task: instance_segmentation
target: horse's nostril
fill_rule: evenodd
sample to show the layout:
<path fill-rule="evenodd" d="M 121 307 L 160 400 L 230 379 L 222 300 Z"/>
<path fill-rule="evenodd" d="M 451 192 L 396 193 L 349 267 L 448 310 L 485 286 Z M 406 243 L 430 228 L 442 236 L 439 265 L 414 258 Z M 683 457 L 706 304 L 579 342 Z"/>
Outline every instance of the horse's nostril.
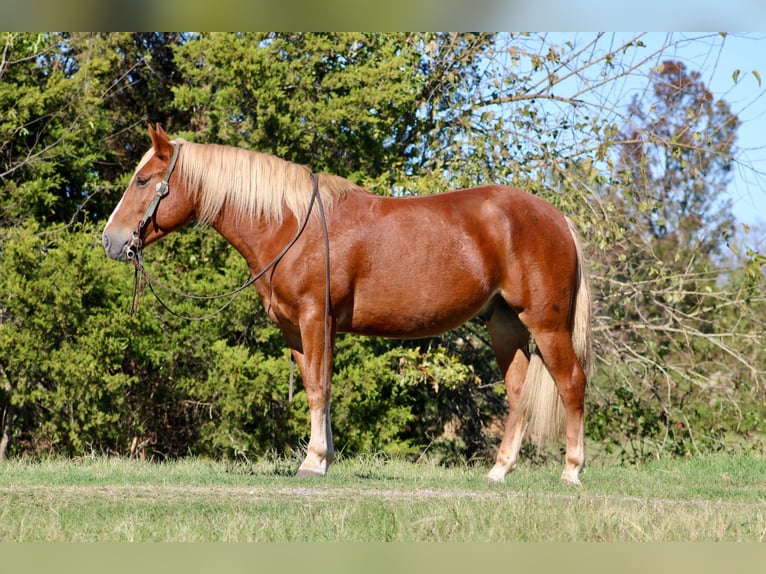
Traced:
<path fill-rule="evenodd" d="M 105 250 L 109 250 L 110 242 L 110 240 L 107 234 L 102 234 L 102 243 Z"/>

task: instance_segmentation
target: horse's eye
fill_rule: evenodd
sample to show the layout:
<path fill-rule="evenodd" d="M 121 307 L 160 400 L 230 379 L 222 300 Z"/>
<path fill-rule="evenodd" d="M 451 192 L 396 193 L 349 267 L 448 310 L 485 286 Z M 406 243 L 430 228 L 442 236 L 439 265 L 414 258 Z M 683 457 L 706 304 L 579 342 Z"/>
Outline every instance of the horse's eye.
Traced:
<path fill-rule="evenodd" d="M 150 182 L 150 178 L 144 177 L 139 175 L 136 179 L 136 184 L 140 187 L 144 187 Z"/>

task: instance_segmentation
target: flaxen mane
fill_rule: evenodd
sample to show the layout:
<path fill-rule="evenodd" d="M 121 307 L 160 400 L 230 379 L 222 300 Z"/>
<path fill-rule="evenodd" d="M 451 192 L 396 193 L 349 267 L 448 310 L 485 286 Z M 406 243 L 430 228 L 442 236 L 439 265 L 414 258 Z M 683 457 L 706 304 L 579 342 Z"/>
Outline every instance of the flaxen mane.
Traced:
<path fill-rule="evenodd" d="M 293 163 L 274 156 L 239 148 L 212 144 L 197 144 L 178 139 L 172 142 L 181 146 L 178 161 L 178 167 L 187 187 L 197 193 L 198 222 L 210 224 L 219 212 L 224 203 L 238 216 L 263 218 L 280 222 L 286 206 L 300 221 L 306 216 L 312 193 L 311 171 L 305 166 Z M 343 178 L 322 174 L 318 180 L 324 208 L 329 211 L 336 200 L 348 191 L 361 189 Z"/>

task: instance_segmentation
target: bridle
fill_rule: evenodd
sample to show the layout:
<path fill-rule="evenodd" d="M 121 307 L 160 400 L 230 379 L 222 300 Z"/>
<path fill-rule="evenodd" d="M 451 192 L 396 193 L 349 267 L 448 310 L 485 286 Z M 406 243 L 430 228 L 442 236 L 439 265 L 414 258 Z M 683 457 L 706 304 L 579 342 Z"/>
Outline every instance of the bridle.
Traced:
<path fill-rule="evenodd" d="M 140 256 L 143 243 L 142 234 L 144 228 L 155 215 L 161 199 L 168 195 L 169 191 L 169 180 L 175 168 L 179 153 L 180 145 L 171 142 L 173 149 L 172 157 L 162 181 L 157 184 L 155 194 L 148 206 L 143 216 L 139 221 L 137 227 L 132 233 L 132 237 L 126 248 L 126 255 L 128 259 L 133 261 L 137 260 Z"/>
<path fill-rule="evenodd" d="M 172 143 L 173 149 L 172 157 L 162 181 L 157 184 L 156 191 L 143 216 L 139 221 L 126 248 L 126 256 L 134 265 L 135 269 L 132 301 L 129 315 L 134 315 L 138 306 L 138 300 L 142 282 L 148 285 L 151 291 L 163 308 L 178 318 L 193 321 L 201 321 L 215 316 L 231 305 L 238 295 L 276 266 L 303 233 L 309 221 L 315 201 L 318 207 L 322 226 L 325 252 L 325 302 L 324 323 L 325 329 L 323 367 L 323 391 L 327 392 L 329 346 L 330 276 L 329 253 L 329 237 L 326 219 L 322 201 L 318 188 L 318 177 L 313 171 L 310 175 L 312 183 L 312 193 L 305 217 L 294 236 L 267 266 L 256 274 L 251 276 L 239 287 L 227 293 L 210 296 L 193 295 L 170 287 L 149 274 L 144 267 L 142 250 L 143 246 L 142 233 L 149 222 L 155 217 L 160 201 L 170 193 L 169 181 L 175 168 L 179 154 L 180 144 Z M 155 285 L 173 294 L 186 298 L 201 300 L 230 299 L 214 312 L 199 316 L 187 316 L 174 311 L 154 290 Z M 294 370 L 291 353 L 289 398 L 292 402 L 293 374 Z"/>
<path fill-rule="evenodd" d="M 133 300 L 130 311 L 131 316 L 136 312 L 141 280 L 144 280 L 161 305 L 169 312 L 179 318 L 195 321 L 207 319 L 219 313 L 229 306 L 237 296 L 271 269 L 276 266 L 301 235 L 307 226 L 315 202 L 317 203 L 323 228 L 326 260 L 326 278 L 329 291 L 329 240 L 325 215 L 321 198 L 318 188 L 318 177 L 315 173 L 310 174 L 313 189 L 306 215 L 294 236 L 269 264 L 258 273 L 250 277 L 239 287 L 227 293 L 211 296 L 190 294 L 170 287 L 148 273 L 143 265 L 143 242 L 142 235 L 147 225 L 155 215 L 161 200 L 170 193 L 169 181 L 177 162 L 180 144 L 172 144 L 174 148 L 170 163 L 163 179 L 156 187 L 156 193 L 147 207 L 143 217 L 139 221 L 126 248 L 126 257 L 134 264 L 135 270 Z M 201 316 L 185 316 L 175 311 L 162 300 L 154 289 L 155 285 L 170 293 L 181 297 L 199 300 L 213 300 L 227 298 L 231 299 L 214 312 Z"/>

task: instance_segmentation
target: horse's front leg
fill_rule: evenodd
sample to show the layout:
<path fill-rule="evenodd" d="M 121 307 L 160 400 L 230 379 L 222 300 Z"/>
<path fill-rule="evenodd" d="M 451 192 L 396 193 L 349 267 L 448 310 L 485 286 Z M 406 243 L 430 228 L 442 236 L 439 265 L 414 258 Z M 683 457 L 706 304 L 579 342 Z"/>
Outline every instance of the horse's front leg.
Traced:
<path fill-rule="evenodd" d="M 324 338 L 325 334 L 321 328 L 315 329 L 316 333 L 303 331 L 303 352 L 291 351 L 301 371 L 310 411 L 311 433 L 306 456 L 299 468 L 296 476 L 324 476 L 335 457 L 330 418 L 330 381 L 332 368 L 334 333 L 330 333 L 330 340 L 325 354 Z M 323 372 L 326 367 L 326 380 Z"/>

